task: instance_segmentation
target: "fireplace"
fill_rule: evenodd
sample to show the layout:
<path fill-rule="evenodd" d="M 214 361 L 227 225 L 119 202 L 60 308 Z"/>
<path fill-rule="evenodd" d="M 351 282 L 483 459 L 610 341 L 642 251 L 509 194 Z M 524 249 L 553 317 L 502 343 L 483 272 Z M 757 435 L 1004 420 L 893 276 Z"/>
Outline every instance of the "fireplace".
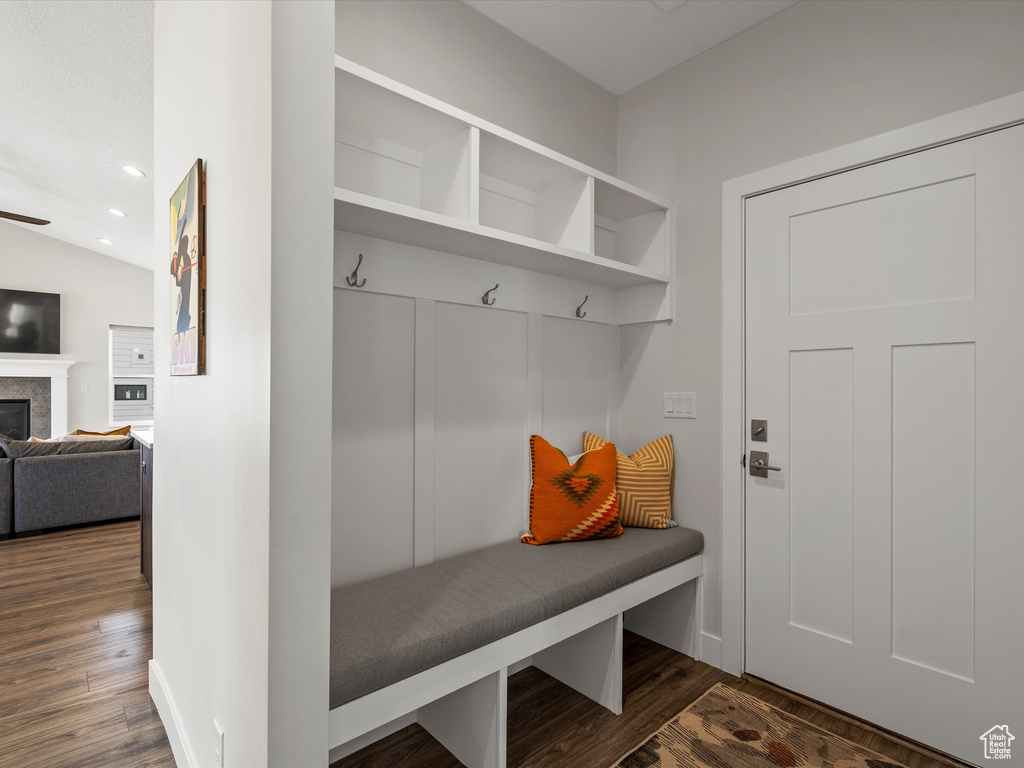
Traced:
<path fill-rule="evenodd" d="M 0 399 L 0 435 L 15 440 L 27 440 L 31 433 L 31 422 L 30 409 L 31 401 L 27 399 Z"/>
<path fill-rule="evenodd" d="M 30 426 L 36 437 L 46 438 L 65 434 L 68 430 L 68 389 L 69 369 L 76 361 L 39 355 L 32 358 L 7 358 L 0 355 L 0 400 L 15 399 L 31 401 Z"/>

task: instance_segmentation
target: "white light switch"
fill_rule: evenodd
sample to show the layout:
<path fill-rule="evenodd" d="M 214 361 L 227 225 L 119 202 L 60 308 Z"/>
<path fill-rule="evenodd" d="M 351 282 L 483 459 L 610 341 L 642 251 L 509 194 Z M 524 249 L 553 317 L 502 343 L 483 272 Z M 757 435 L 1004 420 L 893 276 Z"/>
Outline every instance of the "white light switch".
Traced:
<path fill-rule="evenodd" d="M 675 393 L 667 392 L 664 395 L 664 418 L 683 418 L 696 419 L 696 394 L 692 392 Z"/>

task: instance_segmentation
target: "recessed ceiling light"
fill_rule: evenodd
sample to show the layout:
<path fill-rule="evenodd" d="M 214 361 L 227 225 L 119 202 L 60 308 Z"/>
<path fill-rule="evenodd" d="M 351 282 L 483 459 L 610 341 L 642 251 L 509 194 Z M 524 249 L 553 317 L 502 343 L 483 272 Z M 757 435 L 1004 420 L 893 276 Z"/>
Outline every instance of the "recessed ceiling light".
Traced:
<path fill-rule="evenodd" d="M 117 209 L 110 208 L 109 211 L 112 214 L 119 217 L 127 217 L 126 213 Z"/>
<path fill-rule="evenodd" d="M 113 245 L 112 241 L 106 238 L 98 238 L 98 241 L 106 245 Z"/>
<path fill-rule="evenodd" d="M 125 165 L 123 168 L 124 171 L 133 176 L 140 177 L 145 177 L 146 174 L 140 170 L 134 167 Z"/>

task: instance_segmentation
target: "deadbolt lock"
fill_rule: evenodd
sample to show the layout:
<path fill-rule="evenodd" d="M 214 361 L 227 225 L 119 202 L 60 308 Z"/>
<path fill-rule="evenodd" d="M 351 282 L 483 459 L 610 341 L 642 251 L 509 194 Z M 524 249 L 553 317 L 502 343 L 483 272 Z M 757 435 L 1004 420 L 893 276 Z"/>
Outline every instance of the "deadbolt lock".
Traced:
<path fill-rule="evenodd" d="M 751 441 L 760 442 L 767 442 L 767 420 L 753 419 L 751 422 L 751 433 L 750 437 Z"/>

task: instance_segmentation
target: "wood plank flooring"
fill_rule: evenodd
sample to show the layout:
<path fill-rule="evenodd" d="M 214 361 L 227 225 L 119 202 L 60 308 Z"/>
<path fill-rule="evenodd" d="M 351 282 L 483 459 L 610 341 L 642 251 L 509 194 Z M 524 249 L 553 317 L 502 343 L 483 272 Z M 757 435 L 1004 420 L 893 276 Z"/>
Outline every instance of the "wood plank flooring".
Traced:
<path fill-rule="evenodd" d="M 624 653 L 623 714 L 616 716 L 570 688 L 532 667 L 509 678 L 508 731 L 508 768 L 607 768 L 643 741 L 717 682 L 724 682 L 847 739 L 874 750 L 911 768 L 938 768 L 949 765 L 871 731 L 751 680 L 739 678 L 670 650 L 631 633 L 626 633 Z M 458 768 L 462 765 L 419 725 L 414 724 L 331 765 L 335 768 Z"/>
<path fill-rule="evenodd" d="M 148 695 L 148 661 L 152 655 L 151 591 L 139 571 L 139 521 L 130 521 L 65 530 L 0 543 L 0 768 L 174 768 L 175 764 L 164 730 Z"/>

